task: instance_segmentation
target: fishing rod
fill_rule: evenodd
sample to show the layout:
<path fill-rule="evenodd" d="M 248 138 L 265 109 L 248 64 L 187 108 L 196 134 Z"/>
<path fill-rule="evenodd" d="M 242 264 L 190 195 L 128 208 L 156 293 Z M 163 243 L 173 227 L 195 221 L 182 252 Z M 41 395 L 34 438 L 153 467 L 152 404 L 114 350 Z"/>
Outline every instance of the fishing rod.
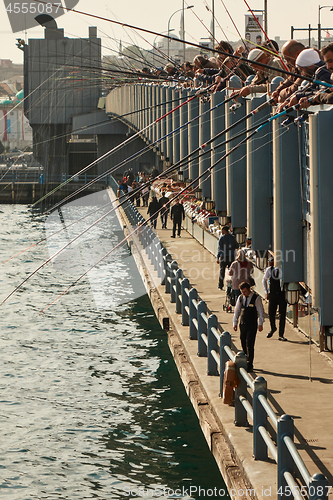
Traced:
<path fill-rule="evenodd" d="M 273 102 L 272 99 L 262 104 L 255 109 L 248 113 L 247 115 L 217 134 L 216 136 L 210 139 L 204 144 L 200 146 L 180 160 L 173 165 L 178 167 L 180 163 L 190 158 L 190 157 L 206 147 L 206 146 L 231 130 L 247 119 L 259 112 Z M 114 169 L 125 164 L 129 160 L 127 159 L 114 167 L 113 167 L 89 182 L 56 204 L 50 209 L 47 211 L 52 211 L 63 203 L 86 189 L 96 182 L 102 179 L 114 171 Z M 219 104 L 220 105 L 225 104 L 231 100 L 233 100 L 233 97 L 231 97 Z M 36 202 L 33 206 L 41 201 L 46 198 L 48 194 L 42 198 Z M 200 117 L 194 117 L 191 121 L 198 119 Z M 153 145 L 149 145 L 148 148 L 153 147 Z M 91 168 L 89 164 L 86 168 Z M 80 174 L 76 174 L 72 177 L 74 177 Z M 165 139 L 166 136 L 159 140 Z M 187 123 L 182 126 L 189 125 Z M 51 192 L 49 194 L 52 194 L 52 190 Z M 210 108 L 211 110 L 214 108 Z M 174 131 L 170 132 L 173 133 Z M 57 187 L 60 188 L 61 186 Z"/>
<path fill-rule="evenodd" d="M 103 215 L 87 228 L 56 252 L 31 273 L 2 301 L 0 305 L 2 305 L 17 291 L 33 276 L 41 269 L 78 239 L 78 238 L 82 236 L 93 227 L 100 222 L 107 216 L 117 208 L 113 208 Z M 228 156 L 241 145 L 245 141 L 252 137 L 252 134 L 242 140 L 239 144 L 235 146 L 213 165 L 201 174 L 185 188 L 181 190 L 178 194 L 167 202 L 157 213 L 157 214 L 167 206 L 185 191 L 200 180 L 210 170 Z M 81 279 L 92 269 L 95 267 L 111 253 L 128 239 L 131 235 L 135 233 L 138 228 L 136 228 L 100 260 L 96 263 L 87 271 L 79 277 L 77 281 L 68 288 L 64 293 L 77 283 Z M 152 214 L 145 222 L 138 227 L 142 227 L 148 223 L 156 214 Z M 125 199 L 118 207 L 121 206 L 129 200 Z M 134 192 L 132 196 L 136 196 Z"/>
<path fill-rule="evenodd" d="M 242 42 L 246 52 L 248 51 L 246 44 L 239 31 L 236 25 L 224 2 L 221 0 L 221 2 L 225 10 L 231 21 L 239 36 Z"/>
<path fill-rule="evenodd" d="M 202 49 L 202 45 L 198 44 L 184 40 L 143 28 L 110 19 L 74 9 L 65 7 L 61 5 L 55 4 L 50 3 L 43 0 L 36 0 L 36 2 L 43 4 L 47 3 L 67 11 L 71 11 L 75 13 L 116 24 L 121 26 L 126 27 L 132 28 L 136 30 L 145 32 L 156 36 L 160 36 L 168 39 L 171 41 L 175 41 Z M 277 72 L 287 75 L 295 76 L 300 77 L 297 74 L 289 71 L 278 68 L 278 69 L 269 65 L 256 61 L 255 63 L 256 65 L 264 68 L 271 69 Z M 205 51 L 206 50 L 210 52 L 215 52 L 223 55 L 230 56 L 230 54 L 220 49 L 205 47 Z M 249 63 L 253 65 L 253 61 L 241 56 L 232 55 L 232 57 Z M 302 78 L 317 84 L 321 82 L 305 76 Z M 328 87 L 333 87 L 333 85 L 325 82 L 321 83 Z"/>
<path fill-rule="evenodd" d="M 143 154 L 150 149 L 151 149 L 158 143 L 178 131 L 182 128 L 189 125 L 192 122 L 198 119 L 199 117 L 211 112 L 216 108 L 234 99 L 231 97 L 211 108 L 210 108 L 201 115 L 197 116 L 161 138 L 150 144 L 138 152 L 125 159 L 120 163 L 99 175 L 71 194 L 46 211 L 48 212 L 53 210 L 76 195 L 83 191 L 98 181 L 105 178 L 105 177 L 124 165 L 129 161 Z M 169 113 L 179 108 L 197 96 L 199 96 L 206 92 L 213 84 L 202 91 L 198 91 L 194 96 L 173 110 L 172 109 Z M 54 190 L 49 192 L 43 197 L 35 202 L 33 206 L 41 202 L 42 201 L 54 192 L 61 188 L 62 185 L 58 185 Z M 88 169 L 103 158 L 102 156 L 84 168 L 72 177 L 75 177 Z M 232 71 L 225 79 L 225 80 L 231 77 Z M 104 155 L 112 154 L 113 150 L 106 153 Z M 73 178 L 69 178 L 66 183 L 70 182 Z M 125 142 L 116 147 L 122 147 L 126 141 Z M 141 131 L 137 132 L 141 134 Z M 132 136 L 133 139 L 136 136 Z"/>
<path fill-rule="evenodd" d="M 156 124 L 160 121 L 165 118 L 169 115 L 182 107 L 190 102 L 197 97 L 203 94 L 202 93 L 206 92 L 209 87 L 204 90 L 200 90 L 193 95 L 185 101 L 155 120 L 155 121 L 147 125 L 132 136 L 102 155 L 102 156 L 95 160 L 75 174 L 52 190 L 37 201 L 32 205 L 34 206 L 39 203 L 64 186 L 70 182 L 76 177 L 81 174 L 85 172 L 100 161 L 106 158 L 118 150 L 125 146 L 125 145 L 139 136 L 146 130 Z"/>
<path fill-rule="evenodd" d="M 59 233 L 80 222 L 86 218 L 107 207 L 111 202 L 92 211 L 53 233 L 33 244 L 1 262 L 0 265 L 4 264 L 21 254 L 43 242 L 53 237 Z M 245 134 L 250 132 L 266 121 L 259 124 L 256 124 L 249 128 L 240 132 L 212 148 L 201 150 L 199 154 L 189 161 L 193 161 L 216 150 L 232 141 L 237 139 Z M 155 180 L 160 180 L 165 178 L 169 178 L 170 174 L 171 174 L 180 167 L 182 167 L 190 162 L 183 158 L 178 165 L 178 163 L 169 167 L 168 169 L 157 176 Z M 133 192 L 128 193 L 127 198 L 119 206 L 137 195 L 138 192 L 142 194 L 143 189 L 152 183 L 149 181 L 140 186 Z"/>
<path fill-rule="evenodd" d="M 261 125 L 249 135 L 241 141 L 222 157 L 214 163 L 211 167 L 207 169 L 187 186 L 181 190 L 161 208 L 133 230 L 126 236 L 115 246 L 85 272 L 50 303 L 38 314 L 40 314 L 44 312 L 52 305 L 72 288 L 85 276 L 93 269 L 131 237 L 145 226 L 158 214 L 178 198 L 187 190 L 196 183 L 210 171 L 237 149 L 243 144 L 253 137 L 257 133 L 267 124 L 271 121 L 285 114 L 286 110 L 269 118 L 266 124 Z"/>
<path fill-rule="evenodd" d="M 215 167 L 243 144 L 245 143 L 272 121 L 286 114 L 291 110 L 299 109 L 296 105 L 279 113 L 274 115 L 266 120 L 258 126 L 246 137 L 208 168 L 195 179 L 172 198 L 162 207 L 156 212 L 157 214 L 177 198 L 199 181 L 203 177 L 212 171 Z M 117 208 L 113 208 L 101 217 L 90 226 L 68 243 L 61 249 L 60 249 L 42 264 L 22 282 L 4 299 L 0 305 L 2 305 L 29 279 L 37 272 L 60 253 L 62 251 L 84 234 L 108 215 Z M 109 255 L 140 228 L 147 224 L 156 214 L 151 215 L 145 222 L 136 228 L 109 252 L 82 275 L 50 304 L 51 305 L 72 287 L 90 271 Z M 118 206 L 120 206 L 128 201 L 128 197 Z M 175 169 L 175 165 L 169 168 Z M 135 196 L 135 191 L 131 196 Z M 40 312 L 44 312 L 48 307 Z"/>
<path fill-rule="evenodd" d="M 204 4 L 206 8 L 212 15 L 215 22 L 216 22 L 224 36 L 228 43 L 230 43 L 230 42 L 227 36 L 218 20 L 213 11 L 210 7 L 207 2 L 207 0 L 204 0 Z"/>
<path fill-rule="evenodd" d="M 255 15 L 248 3 L 247 0 L 244 0 L 245 3 L 255 20 L 258 25 L 260 29 L 264 34 L 268 42 L 271 42 L 266 32 L 262 26 L 261 25 L 258 19 Z M 280 60 L 286 71 L 287 70 L 289 69 L 283 60 L 282 56 L 278 53 L 275 53 L 275 57 L 276 55 Z M 263 49 L 264 51 L 264 48 Z"/>
<path fill-rule="evenodd" d="M 45 212 L 50 212 L 70 199 L 85 190 L 92 185 L 100 180 L 104 179 L 108 175 L 120 168 L 122 166 L 140 156 L 146 152 L 151 149 L 157 144 L 171 135 L 179 132 L 183 128 L 207 114 L 218 108 L 218 107 L 226 103 L 224 102 L 219 103 L 212 108 L 210 108 L 205 111 L 200 115 L 196 116 L 187 122 L 181 125 L 164 136 L 158 139 L 154 142 L 146 146 L 142 149 L 123 160 L 119 163 L 96 177 L 66 197 Z"/>

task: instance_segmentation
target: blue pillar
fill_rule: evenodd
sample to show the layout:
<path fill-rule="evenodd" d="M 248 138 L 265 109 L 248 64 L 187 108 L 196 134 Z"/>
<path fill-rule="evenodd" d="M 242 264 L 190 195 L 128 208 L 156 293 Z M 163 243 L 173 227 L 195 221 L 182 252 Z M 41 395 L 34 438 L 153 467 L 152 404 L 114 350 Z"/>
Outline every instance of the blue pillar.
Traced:
<path fill-rule="evenodd" d="M 199 114 L 199 99 L 195 97 L 188 105 L 188 115 L 189 121 L 194 120 L 189 124 L 188 131 L 189 138 L 188 145 L 189 153 L 190 153 L 199 147 L 199 120 L 193 118 L 197 118 Z M 198 159 L 189 162 L 189 178 L 193 180 L 198 177 L 199 173 L 199 163 Z"/>
<path fill-rule="evenodd" d="M 172 162 L 173 164 L 173 141 L 171 133 L 172 131 L 172 114 L 171 114 L 166 117 L 166 133 L 169 134 L 166 140 L 167 146 L 166 150 L 167 154 L 166 156 L 171 164 Z M 170 102 L 173 98 L 173 92 L 171 87 L 166 88 L 166 100 Z M 173 103 L 168 103 L 166 106 L 166 112 L 172 111 L 173 107 Z"/>
<path fill-rule="evenodd" d="M 273 120 L 273 236 L 274 242 L 275 264 L 282 269 L 283 282 L 296 282 L 303 281 L 302 219 L 302 202 L 300 184 L 300 173 L 298 137 L 298 132 L 297 127 L 291 126 L 287 133 L 283 133 L 285 129 L 281 127 L 281 119 Z"/>
<path fill-rule="evenodd" d="M 159 107 L 160 112 L 158 117 L 164 116 L 166 113 L 166 90 L 165 86 L 160 85 L 160 103 L 164 103 Z M 159 136 L 160 137 L 164 137 L 166 134 L 166 119 L 164 118 L 158 122 Z M 161 159 L 164 159 L 166 155 L 166 141 L 164 138 L 164 140 L 160 142 L 160 148 L 161 154 L 163 158 Z"/>
<path fill-rule="evenodd" d="M 215 206 L 216 212 L 223 212 L 223 215 L 227 215 L 226 181 L 226 160 L 223 160 L 212 170 L 211 185 L 212 198 L 215 202 Z M 211 137 L 213 137 L 223 130 L 225 129 L 225 113 L 224 106 L 222 105 L 211 113 Z M 213 164 L 221 158 L 225 153 L 225 146 L 217 148 L 217 146 L 225 140 L 225 136 L 222 137 L 212 143 L 212 145 L 215 149 L 211 152 L 211 163 Z M 225 100 L 226 90 L 212 94 L 211 101 L 211 106 L 213 107 Z"/>
<path fill-rule="evenodd" d="M 209 140 L 211 136 L 210 123 L 210 113 L 207 113 L 201 116 L 204 112 L 210 109 L 210 102 L 205 102 L 200 98 L 199 109 L 199 141 L 200 145 L 205 144 Z M 210 172 L 207 172 L 207 175 L 205 175 L 200 179 L 199 184 L 202 189 L 202 197 L 211 197 L 211 185 Z M 207 171 L 211 164 L 211 160 L 210 155 L 207 154 L 203 155 L 201 154 L 199 158 L 199 173 L 200 175 Z M 201 153 L 205 152 L 204 148 Z"/>
<path fill-rule="evenodd" d="M 272 248 L 272 205 L 271 201 L 272 197 L 272 173 L 271 134 L 271 125 L 269 124 L 251 138 L 247 143 L 247 236 L 252 238 L 252 249 L 258 251 L 264 251 Z M 248 128 L 255 126 L 270 116 L 271 106 L 269 106 L 248 119 L 247 124 Z M 247 106 L 246 111 L 249 113 L 260 105 L 266 101 L 266 95 L 259 97 L 255 97 L 247 101 Z"/>
<path fill-rule="evenodd" d="M 180 134 L 179 129 L 178 131 L 173 133 L 172 135 L 173 143 L 173 162 L 171 163 L 175 163 L 179 161 L 180 157 Z M 179 128 L 180 124 L 180 110 L 178 109 L 172 113 L 172 130 L 174 131 Z M 172 93 L 173 99 L 175 102 L 173 103 L 173 107 L 177 107 L 179 105 L 179 101 L 175 100 L 178 99 L 180 95 L 179 89 L 174 89 Z"/>
<path fill-rule="evenodd" d="M 239 227 L 245 227 L 247 215 L 246 212 L 246 145 L 243 144 L 227 157 L 226 162 L 227 192 L 227 215 L 231 217 L 232 224 L 234 228 Z M 226 118 L 226 127 L 230 126 L 245 116 L 246 109 L 245 108 L 244 99 L 240 97 L 239 102 L 243 104 L 234 112 L 229 111 L 230 103 L 227 103 L 225 108 Z M 225 135 L 227 139 L 231 137 L 246 129 L 246 125 L 245 120 Z M 226 146 L 227 153 L 242 140 L 238 138 L 229 142 Z"/>
<path fill-rule="evenodd" d="M 333 247 L 333 224 L 331 203 L 333 174 L 331 148 L 333 111 L 328 111 L 320 111 L 309 117 L 310 139 L 310 195 L 311 203 L 310 207 L 311 223 L 311 247 L 312 251 L 311 268 L 312 281 L 310 284 L 313 294 L 314 307 L 320 307 L 321 326 L 333 326 L 333 311 L 331 297 L 333 270 L 331 251 Z"/>
<path fill-rule="evenodd" d="M 184 158 L 188 153 L 188 126 L 181 128 L 180 135 L 180 159 Z M 189 117 L 188 108 L 189 104 L 186 104 L 180 108 L 180 126 L 181 126 L 188 122 L 188 115 Z M 184 103 L 189 96 L 189 90 L 182 90 L 178 92 L 180 97 L 184 98 L 178 103 L 180 104 Z M 184 179 L 189 178 L 189 173 L 188 163 L 180 168 L 184 174 Z"/>

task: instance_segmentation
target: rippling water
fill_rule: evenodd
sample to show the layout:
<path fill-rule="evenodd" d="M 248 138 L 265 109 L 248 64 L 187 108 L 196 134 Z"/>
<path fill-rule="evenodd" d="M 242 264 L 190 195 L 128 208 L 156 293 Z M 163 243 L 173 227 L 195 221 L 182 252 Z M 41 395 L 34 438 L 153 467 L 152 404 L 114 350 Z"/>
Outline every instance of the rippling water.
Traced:
<path fill-rule="evenodd" d="M 108 499 L 144 497 L 202 498 L 205 491 L 213 499 L 221 496 L 211 492 L 226 489 L 203 437 L 194 412 L 184 390 L 168 348 L 166 335 L 157 321 L 146 295 L 125 304 L 102 310 L 97 308 L 89 279 L 85 280 L 40 315 L 41 310 L 72 282 L 72 278 L 49 264 L 33 277 L 1 307 L 0 354 L 0 426 L 1 442 L 0 465 L 0 496 L 9 500 L 70 499 Z M 1 262 L 46 236 L 44 216 L 33 216 L 28 207 L 3 205 L 0 208 Z M 49 256 L 46 243 L 42 243 L 0 266 L 1 301 Z"/>

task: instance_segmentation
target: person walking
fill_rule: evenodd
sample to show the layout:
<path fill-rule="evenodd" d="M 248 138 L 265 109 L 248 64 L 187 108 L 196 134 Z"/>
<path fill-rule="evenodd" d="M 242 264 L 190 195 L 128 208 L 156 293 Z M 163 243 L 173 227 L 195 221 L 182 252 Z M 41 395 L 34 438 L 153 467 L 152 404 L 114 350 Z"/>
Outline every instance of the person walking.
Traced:
<path fill-rule="evenodd" d="M 240 333 L 240 338 L 243 351 L 247 357 L 247 371 L 249 372 L 253 370 L 254 348 L 257 331 L 263 331 L 264 313 L 262 301 L 260 296 L 252 291 L 249 283 L 244 282 L 239 285 L 241 293 L 237 300 L 234 313 L 233 322 L 233 328 L 236 332 L 239 319 Z"/>
<path fill-rule="evenodd" d="M 237 298 L 241 293 L 239 286 L 241 283 L 246 282 L 250 284 L 250 276 L 253 272 L 254 267 L 252 263 L 246 259 L 244 249 L 238 249 L 236 259 L 231 265 L 229 269 L 229 274 L 232 278 L 232 287 L 235 298 Z"/>
<path fill-rule="evenodd" d="M 224 282 L 225 272 L 226 267 L 229 268 L 232 263 L 235 259 L 235 250 L 238 249 L 239 245 L 237 242 L 235 237 L 229 232 L 229 227 L 225 225 L 222 229 L 222 234 L 218 242 L 218 248 L 216 260 L 220 267 L 219 280 L 218 285 L 218 289 L 222 290 Z"/>
<path fill-rule="evenodd" d="M 162 196 L 159 200 L 159 202 L 161 210 L 160 214 L 161 218 L 162 230 L 163 228 L 167 229 L 167 222 L 169 211 L 169 205 L 167 205 L 169 201 L 168 197 L 165 196 L 165 192 L 162 192 Z"/>
<path fill-rule="evenodd" d="M 280 273 L 280 269 L 274 266 L 274 259 L 272 256 L 269 260 L 269 266 L 266 268 L 263 279 L 263 286 L 266 294 L 266 298 L 269 302 L 268 310 L 271 330 L 267 335 L 267 338 L 271 338 L 276 330 L 276 316 L 277 308 L 279 308 L 279 341 L 288 341 L 284 336 L 286 317 L 286 311 L 287 305 L 284 291 L 281 288 Z"/>
<path fill-rule="evenodd" d="M 181 205 L 178 198 L 177 198 L 174 205 L 172 206 L 171 211 L 171 220 L 173 220 L 173 233 L 171 237 L 175 238 L 176 234 L 176 230 L 178 227 L 177 235 L 178 233 L 178 237 L 181 237 L 181 224 L 182 222 L 185 218 L 185 213 L 184 208 L 182 204 Z"/>
<path fill-rule="evenodd" d="M 156 197 L 157 196 L 153 196 L 151 202 L 150 202 L 148 207 L 147 212 L 151 218 L 151 226 L 156 230 L 158 213 L 160 206 L 160 205 Z"/>

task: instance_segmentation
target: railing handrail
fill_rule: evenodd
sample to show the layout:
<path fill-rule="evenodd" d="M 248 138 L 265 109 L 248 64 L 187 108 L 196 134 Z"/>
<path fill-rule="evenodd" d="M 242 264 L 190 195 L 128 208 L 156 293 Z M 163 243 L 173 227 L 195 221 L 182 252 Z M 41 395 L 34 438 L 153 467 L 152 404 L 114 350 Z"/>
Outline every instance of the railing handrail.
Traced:
<path fill-rule="evenodd" d="M 198 343 L 198 356 L 208 356 L 208 375 L 218 375 L 217 367 L 220 371 L 220 387 L 222 387 L 224 374 L 224 366 L 221 366 L 221 357 L 225 353 L 228 359 L 236 363 L 237 374 L 247 384 L 238 390 L 238 396 L 235 400 L 235 415 L 241 415 L 240 424 L 235 420 L 238 425 L 247 425 L 247 419 L 242 415 L 249 415 L 254 424 L 257 417 L 258 409 L 255 404 L 251 405 L 246 396 L 247 386 L 251 388 L 255 397 L 264 413 L 265 424 L 253 425 L 254 438 L 259 435 L 265 445 L 265 449 L 259 447 L 257 459 L 261 456 L 267 458 L 267 447 L 278 465 L 278 485 L 284 485 L 289 487 L 291 492 L 296 500 L 304 500 L 304 496 L 297 490 L 297 484 L 292 474 L 288 470 L 288 466 L 281 466 L 281 460 L 290 461 L 295 465 L 306 483 L 307 487 L 313 487 L 315 492 L 317 492 L 316 486 L 328 485 L 327 478 L 321 474 L 316 474 L 311 477 L 292 439 L 293 431 L 293 420 L 287 414 L 278 419 L 266 396 L 267 386 L 265 379 L 257 377 L 254 381 L 244 368 L 246 359 L 242 350 L 236 354 L 231 350 L 231 335 L 227 332 L 220 333 L 217 328 L 217 320 L 213 322 L 216 326 L 210 326 L 211 320 L 215 315 L 208 316 L 206 303 L 195 298 L 191 298 L 191 292 L 196 290 L 187 286 L 183 287 L 183 282 L 189 283 L 187 278 L 183 278 L 183 272 L 168 253 L 164 253 L 160 261 L 155 253 L 161 251 L 162 246 L 152 245 L 146 249 L 152 263 L 157 261 L 162 263 L 163 269 L 161 282 L 165 279 L 166 293 L 170 293 L 175 296 L 171 302 L 176 302 L 176 313 L 183 313 L 183 309 L 187 308 L 189 317 L 188 324 L 190 328 L 190 339 L 195 338 L 191 334 L 191 327 L 196 329 L 196 336 Z M 288 434 L 282 433 L 282 442 L 288 452 L 288 457 L 281 458 L 279 454 L 279 437 L 283 426 L 289 425 L 292 421 L 292 431 Z M 269 417 L 273 426 L 277 431 L 277 446 L 273 441 L 267 430 L 267 417 Z M 130 201 L 126 206 L 129 212 L 137 211 Z M 286 499 L 291 495 L 283 492 L 279 494 L 279 500 Z M 256 385 L 266 386 L 261 392 L 256 393 Z M 319 495 L 309 493 L 309 500 L 315 500 Z M 182 290 L 188 299 L 188 305 L 183 302 Z M 221 345 L 221 339 L 223 335 L 229 341 Z M 327 499 L 328 487 L 325 494 L 319 496 L 323 500 Z M 167 283 L 172 285 L 167 292 Z M 220 354 L 218 350 L 218 343 L 220 343 Z M 212 362 L 216 364 L 212 369 Z M 139 237 L 144 238 L 143 233 Z M 155 238 L 158 236 L 153 232 Z M 239 405 L 244 409 L 241 411 Z M 195 314 L 190 313 L 194 310 Z"/>

